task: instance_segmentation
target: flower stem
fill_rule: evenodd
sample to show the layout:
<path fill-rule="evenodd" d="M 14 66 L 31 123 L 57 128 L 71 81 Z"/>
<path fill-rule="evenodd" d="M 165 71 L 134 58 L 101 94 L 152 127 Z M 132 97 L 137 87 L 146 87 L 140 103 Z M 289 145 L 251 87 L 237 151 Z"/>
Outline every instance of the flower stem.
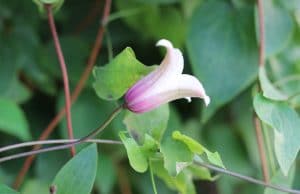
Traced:
<path fill-rule="evenodd" d="M 56 52 L 60 66 L 62 73 L 63 81 L 64 85 L 65 99 L 65 106 L 67 125 L 68 131 L 68 135 L 69 139 L 74 139 L 72 124 L 71 113 L 71 102 L 69 86 L 68 75 L 64 57 L 63 54 L 60 44 L 56 28 L 52 11 L 52 7 L 51 4 L 45 4 L 45 7 L 47 14 L 49 26 L 51 31 L 55 47 Z M 73 157 L 76 153 L 75 148 L 73 145 L 71 148 L 71 153 Z"/>
<path fill-rule="evenodd" d="M 17 154 L 0 158 L 0 163 L 11 160 L 28 156 L 52 151 L 64 149 L 69 148 L 76 145 L 81 143 L 86 142 L 90 139 L 93 138 L 105 129 L 111 122 L 123 109 L 123 105 L 121 105 L 113 111 L 106 121 L 99 127 L 86 136 L 80 139 L 70 143 L 57 146 L 30 151 Z"/>
<path fill-rule="evenodd" d="M 15 149 L 22 148 L 30 146 L 39 145 L 59 144 L 67 143 L 71 143 L 76 141 L 80 139 L 72 139 L 74 140 L 66 139 L 51 139 L 53 140 L 35 141 L 25 142 L 11 145 L 0 148 L 0 153 Z M 120 141 L 111 140 L 103 139 L 90 139 L 84 142 L 96 143 L 107 144 L 122 144 L 122 142 Z"/>
<path fill-rule="evenodd" d="M 154 194 L 158 194 L 155 182 L 155 180 L 152 167 L 151 161 L 149 159 L 149 168 L 151 179 L 153 190 Z"/>

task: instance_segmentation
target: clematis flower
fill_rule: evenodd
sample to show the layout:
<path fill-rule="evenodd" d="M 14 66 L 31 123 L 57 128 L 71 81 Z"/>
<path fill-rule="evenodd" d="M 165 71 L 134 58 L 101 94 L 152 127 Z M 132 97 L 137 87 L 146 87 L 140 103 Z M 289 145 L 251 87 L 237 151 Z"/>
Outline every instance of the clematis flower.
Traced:
<path fill-rule="evenodd" d="M 188 99 L 189 103 L 191 101 L 191 97 L 196 97 L 204 99 L 206 106 L 210 103 L 210 98 L 207 96 L 203 87 L 199 80 L 195 77 L 187 74 L 182 74 L 184 63 L 183 57 L 181 51 L 178 49 L 173 47 L 172 43 L 167 40 L 163 39 L 157 42 L 157 46 L 162 46 L 166 47 L 167 51 L 166 55 L 162 62 L 160 66 L 152 72 L 140 80 L 130 88 L 127 92 L 125 96 L 125 107 L 131 111 L 136 113 L 140 113 L 147 112 L 154 109 L 161 105 L 177 99 L 184 98 Z"/>

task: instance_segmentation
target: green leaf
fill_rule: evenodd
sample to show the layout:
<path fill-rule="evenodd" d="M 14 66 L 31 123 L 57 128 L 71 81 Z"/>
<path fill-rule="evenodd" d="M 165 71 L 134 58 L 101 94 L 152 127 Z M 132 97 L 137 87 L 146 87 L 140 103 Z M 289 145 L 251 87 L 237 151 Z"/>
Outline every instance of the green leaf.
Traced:
<path fill-rule="evenodd" d="M 136 171 L 141 173 L 145 172 L 148 168 L 148 163 L 147 158 L 141 149 L 141 147 L 137 144 L 133 138 L 130 138 L 126 137 L 124 133 L 122 131 L 119 135 L 126 149 L 129 162 L 132 168 Z"/>
<path fill-rule="evenodd" d="M 1 48 L 0 46 L 0 57 L 1 55 L 0 62 L 0 96 L 3 97 L 8 98 L 18 103 L 22 103 L 29 99 L 31 97 L 31 93 L 29 89 L 22 84 L 19 80 L 18 76 L 18 71 L 23 65 L 24 60 L 26 60 L 17 46 L 14 45 L 17 44 L 13 42 L 11 43 L 6 43 L 5 41 L 5 45 L 9 48 Z M 29 53 L 25 52 L 23 52 L 29 55 L 31 55 Z M 24 42 L 19 43 L 23 45 Z M 1 41 L 0 39 L 0 43 L 1 45 Z"/>
<path fill-rule="evenodd" d="M 189 148 L 191 152 L 201 155 L 201 154 L 205 153 L 209 162 L 217 166 L 219 166 L 223 168 L 225 168 L 220 156 L 218 152 L 211 152 L 202 145 L 190 137 L 187 136 L 182 134 L 178 131 L 174 131 L 172 135 L 173 139 L 180 141 L 186 144 Z"/>
<path fill-rule="evenodd" d="M 293 32 L 294 26 L 292 17 L 289 12 L 278 5 L 277 1 L 271 0 L 265 0 L 263 1 L 264 13 L 265 38 L 265 47 L 266 56 L 268 57 L 276 54 L 283 50 L 288 44 L 291 39 Z M 257 37 L 259 37 L 259 34 L 258 17 L 256 17 L 257 25 L 256 24 L 257 30 Z M 255 15 L 258 16 L 258 14 Z"/>
<path fill-rule="evenodd" d="M 261 85 L 264 97 L 274 100 L 285 100 L 289 97 L 283 93 L 272 85 L 271 81 L 268 79 L 267 74 L 265 68 L 265 66 L 261 66 L 259 69 L 259 77 L 260 85 Z"/>
<path fill-rule="evenodd" d="M 166 183 L 168 187 L 172 189 L 176 189 L 181 194 L 196 194 L 196 193 L 192 180 L 192 176 L 190 172 L 185 170 L 181 171 L 177 176 L 171 176 L 165 168 L 164 166 L 164 162 L 161 160 L 152 160 L 151 163 L 153 171 L 154 174 L 160 178 Z"/>
<path fill-rule="evenodd" d="M 291 171 L 288 176 L 283 175 L 281 171 L 279 170 L 274 174 L 270 181 L 272 185 L 281 185 L 285 187 L 286 188 L 292 188 L 293 184 L 293 182 L 295 175 L 295 167 L 294 165 L 291 169 Z M 272 189 L 267 187 L 264 191 L 264 194 L 285 194 L 285 192 L 281 192 L 277 190 Z"/>
<path fill-rule="evenodd" d="M 3 194 L 20 194 L 7 186 L 3 184 L 0 184 L 0 193 Z"/>
<path fill-rule="evenodd" d="M 102 194 L 110 194 L 116 181 L 117 175 L 116 177 L 116 172 L 115 168 L 113 164 L 113 160 L 108 156 L 101 152 L 101 156 L 99 157 L 97 173 L 95 184 L 95 185 Z"/>
<path fill-rule="evenodd" d="M 298 0 L 288 0 L 290 1 L 282 0 L 278 0 L 279 5 L 284 8 L 288 10 L 289 10 L 293 11 L 300 10 L 300 5 Z"/>
<path fill-rule="evenodd" d="M 42 62 L 39 61 L 35 62 L 27 63 L 23 69 L 23 70 L 26 75 L 27 79 L 29 79 L 32 83 L 36 87 L 40 90 L 50 95 L 54 95 L 56 93 L 57 89 L 56 81 L 55 78 L 42 68 L 39 64 L 42 64 Z M 38 54 L 40 59 L 41 59 L 45 58 L 48 54 L 45 53 L 44 49 L 40 49 Z"/>
<path fill-rule="evenodd" d="M 44 154 L 38 155 L 34 165 L 35 169 L 35 174 L 37 179 L 46 183 L 50 183 L 53 180 L 57 173 L 64 165 L 69 159 L 69 150 L 62 150 L 64 151 L 54 152 L 50 152 L 46 154 Z M 35 192 L 36 193 L 43 193 L 41 192 Z M 31 192 L 31 193 L 35 193 L 33 192 Z"/>
<path fill-rule="evenodd" d="M 161 151 L 163 155 L 164 161 L 164 166 L 165 168 L 171 176 L 175 176 L 179 174 L 182 169 L 187 166 L 192 162 L 194 154 L 191 152 L 188 146 L 180 141 L 174 140 L 172 137 L 168 136 L 162 140 L 161 147 Z"/>
<path fill-rule="evenodd" d="M 41 193 L 39 194 L 45 193 L 45 194 L 49 193 L 49 185 L 46 183 L 37 179 L 29 179 L 31 180 L 26 180 L 25 184 L 21 186 L 23 187 L 22 188 L 21 193 L 24 194 L 28 194 Z"/>
<path fill-rule="evenodd" d="M 94 89 L 99 97 L 106 100 L 116 100 L 122 97 L 129 88 L 140 79 L 154 69 L 153 67 L 149 67 L 145 66 L 136 59 L 134 52 L 131 48 L 128 47 L 119 54 L 108 64 L 103 67 L 95 67 L 93 71 L 95 81 L 93 84 Z"/>
<path fill-rule="evenodd" d="M 82 194 L 90 194 L 95 180 L 97 169 L 97 148 L 95 144 L 92 144 L 80 152 L 74 157 L 59 171 L 54 180 L 52 185 L 55 185 L 57 188 L 57 194 L 69 194 L 73 193 Z"/>
<path fill-rule="evenodd" d="M 2 97 L 11 99 L 12 100 L 18 103 L 22 103 L 30 99 L 31 95 L 32 95 L 30 90 L 25 86 L 18 80 L 17 81 L 17 77 L 14 76 L 11 81 L 9 86 L 5 92 L 1 94 Z"/>
<path fill-rule="evenodd" d="M 204 1 L 199 8 L 195 10 L 189 28 L 187 43 L 188 53 L 192 63 L 192 67 L 195 74 L 202 82 L 206 91 L 211 98 L 211 103 L 207 108 L 203 109 L 204 113 L 202 120 L 205 121 L 209 119 L 217 109 L 231 100 L 251 83 L 255 78 L 257 70 L 257 48 L 255 36 L 253 16 L 253 11 L 252 7 L 245 7 L 238 9 L 232 6 L 229 2 L 212 0 L 214 1 Z"/>
<path fill-rule="evenodd" d="M 300 129 L 299 131 L 300 121 L 299 116 L 295 110 L 289 107 L 287 103 L 283 102 L 269 100 L 264 97 L 260 94 L 257 94 L 254 99 L 254 107 L 257 114 L 260 119 L 265 123 L 271 126 L 274 130 L 274 142 L 275 154 L 278 161 L 280 167 L 284 175 L 287 175 L 289 170 L 291 166 L 295 160 L 298 152 L 300 148 Z"/>
<path fill-rule="evenodd" d="M 31 139 L 31 135 L 30 135 L 28 123 L 22 110 L 19 106 L 12 101 L 4 98 L 0 98 L 0 130 L 4 132 L 19 138 L 25 141 L 29 140 Z"/>
<path fill-rule="evenodd" d="M 178 131 L 174 131 L 172 135 L 172 138 L 176 140 L 180 141 L 186 144 L 192 152 L 200 155 L 205 151 L 205 148 L 203 146 L 193 139 L 187 136 L 182 134 Z"/>
<path fill-rule="evenodd" d="M 136 114 L 132 112 L 128 111 L 127 111 L 123 121 L 126 126 L 127 129 L 133 138 L 141 145 L 144 143 L 145 135 L 146 133 L 153 137 L 156 141 L 160 142 L 161 139 L 167 126 L 169 117 L 169 108 L 167 103 L 166 105 L 160 106 L 160 107 L 149 112 L 148 112 L 141 114 Z"/>

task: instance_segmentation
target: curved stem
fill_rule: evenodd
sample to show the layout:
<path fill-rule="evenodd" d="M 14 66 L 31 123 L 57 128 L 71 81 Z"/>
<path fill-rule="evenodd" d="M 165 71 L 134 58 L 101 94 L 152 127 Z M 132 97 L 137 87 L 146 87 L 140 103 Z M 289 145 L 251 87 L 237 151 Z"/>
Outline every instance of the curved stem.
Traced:
<path fill-rule="evenodd" d="M 46 148 L 21 153 L 13 155 L 0 158 L 0 163 L 11 160 L 28 156 L 52 151 L 64 149 L 69 148 L 78 144 L 85 142 L 90 139 L 95 137 L 98 134 L 104 130 L 109 124 L 123 109 L 123 105 L 115 109 L 105 122 L 98 128 L 92 131 L 91 133 L 84 137 L 80 139 L 70 143 L 62 145 Z"/>
<path fill-rule="evenodd" d="M 291 189 L 275 185 L 258 180 L 251 177 L 250 177 L 237 173 L 221 168 L 208 164 L 203 162 L 197 161 L 194 160 L 194 164 L 207 168 L 216 172 L 222 173 L 227 175 L 241 179 L 252 183 L 266 187 L 272 188 L 272 189 L 288 193 L 295 194 L 300 194 L 300 191 L 298 190 Z"/>
<path fill-rule="evenodd" d="M 151 179 L 153 190 L 154 194 L 158 194 L 156 186 L 155 179 L 153 172 L 151 161 L 149 159 L 149 168 Z"/>
<path fill-rule="evenodd" d="M 69 139 L 74 139 L 72 124 L 71 111 L 71 102 L 69 86 L 68 75 L 64 57 L 63 54 L 60 44 L 57 32 L 53 15 L 52 11 L 52 7 L 51 4 L 45 4 L 45 7 L 47 14 L 49 26 L 51 31 L 55 47 L 56 52 L 59 62 L 62 73 L 65 96 L 65 107 L 67 123 L 68 133 Z M 76 153 L 75 148 L 73 145 L 71 148 L 71 153 L 73 157 Z"/>

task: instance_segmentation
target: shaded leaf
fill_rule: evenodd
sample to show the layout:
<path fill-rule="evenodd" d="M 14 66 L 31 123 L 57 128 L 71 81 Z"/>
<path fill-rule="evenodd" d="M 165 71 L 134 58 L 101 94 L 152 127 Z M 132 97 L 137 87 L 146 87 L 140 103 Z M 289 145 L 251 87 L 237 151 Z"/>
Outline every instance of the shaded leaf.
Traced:
<path fill-rule="evenodd" d="M 18 71 L 21 67 L 23 63 L 24 58 L 22 55 L 18 53 L 19 51 L 14 44 L 16 43 L 11 43 L 11 46 L 9 43 L 5 43 L 8 48 L 1 48 L 0 46 L 0 96 L 3 97 L 8 98 L 18 103 L 22 103 L 29 99 L 31 95 L 31 94 L 30 90 L 23 85 L 19 80 L 18 75 Z M 1 42 L 0 40 L 0 44 L 1 46 Z"/>
<path fill-rule="evenodd" d="M 0 193 L 3 194 L 20 194 L 7 186 L 3 184 L 0 184 Z"/>
<path fill-rule="evenodd" d="M 90 194 L 95 180 L 97 169 L 97 148 L 95 144 L 92 144 L 81 151 L 66 164 L 64 166 L 58 173 L 55 178 L 52 185 L 55 185 L 57 188 L 57 194 L 69 194 L 73 193 L 80 194 Z"/>
<path fill-rule="evenodd" d="M 214 1 L 205 1 L 195 10 L 191 20 L 187 42 L 188 53 L 191 60 L 193 70 L 196 75 L 202 82 L 207 93 L 211 98 L 211 104 L 206 108 L 202 110 L 204 114 L 202 120 L 204 121 L 208 120 L 219 107 L 231 100 L 251 83 L 255 78 L 257 70 L 257 48 L 255 36 L 253 16 L 253 10 L 251 6 L 238 9 L 233 6 L 229 2 L 212 0 Z"/>
<path fill-rule="evenodd" d="M 263 0 L 264 15 L 265 37 L 265 48 L 266 56 L 268 57 L 276 54 L 285 48 L 288 44 L 291 39 L 294 27 L 293 20 L 289 12 L 278 5 L 277 1 L 271 0 Z M 259 38 L 258 29 L 258 25 L 256 25 L 257 29 L 257 35 Z M 257 19 L 258 21 L 258 16 Z"/>
<path fill-rule="evenodd" d="M 244 147 L 240 145 L 239 139 L 231 128 L 227 126 L 221 122 L 218 122 L 217 124 L 210 126 L 207 130 L 207 134 L 206 139 L 208 143 L 208 145 L 211 149 L 216 150 L 220 153 L 224 166 L 230 166 L 231 169 L 248 175 L 252 175 L 253 170 L 249 165 L 249 163 L 246 152 L 245 153 Z M 241 180 L 233 179 L 236 181 L 240 181 Z"/>
<path fill-rule="evenodd" d="M 25 141 L 31 139 L 31 135 L 30 135 L 28 123 L 22 110 L 19 106 L 12 101 L 4 98 L 0 98 L 0 130 L 4 132 L 17 137 Z"/>
<path fill-rule="evenodd" d="M 5 92 L 1 94 L 2 97 L 11 99 L 12 100 L 15 102 L 19 103 L 23 103 L 29 99 L 30 99 L 31 95 L 32 95 L 30 90 L 25 86 L 14 76 L 11 81 L 9 86 Z"/>
<path fill-rule="evenodd" d="M 255 95 L 254 102 L 253 102 L 255 110 L 259 118 L 265 123 L 271 126 L 274 130 L 274 142 L 275 154 L 278 161 L 280 167 L 284 175 L 287 175 L 289 170 L 291 166 L 295 160 L 298 152 L 300 148 L 300 129 L 299 131 L 300 121 L 299 116 L 295 110 L 289 107 L 287 103 L 269 100 L 264 97 L 260 94 Z"/>
<path fill-rule="evenodd" d="M 69 150 L 63 150 L 59 152 L 50 152 L 46 154 L 44 154 L 38 155 L 34 166 L 37 179 L 46 183 L 48 183 L 52 181 L 56 175 L 57 173 L 64 165 L 69 159 Z M 33 193 L 43 193 L 41 192 L 30 192 Z"/>
<path fill-rule="evenodd" d="M 81 39 L 74 36 L 61 36 L 60 41 L 65 60 L 66 65 L 68 69 L 70 83 L 75 85 L 78 81 L 82 73 L 86 67 L 86 60 L 89 54 L 89 47 L 87 43 Z M 57 78 L 62 79 L 62 75 L 60 65 L 57 56 L 53 40 L 47 44 L 46 50 L 40 49 L 40 62 L 39 64 L 43 70 L 53 77 Z M 88 80 L 87 85 L 90 86 L 91 84 L 91 80 Z"/>
<path fill-rule="evenodd" d="M 129 0 L 125 1 L 119 0 L 115 2 L 117 7 L 120 11 L 129 11 L 136 10 L 135 15 L 130 16 L 122 18 L 130 27 L 139 32 L 142 37 L 158 40 L 164 38 L 169 40 L 177 47 L 181 47 L 185 40 L 186 34 L 186 22 L 184 17 L 180 10 L 175 7 L 169 6 L 163 6 L 155 5 L 159 0 L 153 0 L 149 1 L 145 0 Z M 165 1 L 177 1 L 175 0 L 162 0 Z M 146 3 L 139 3 L 141 2 L 148 2 Z M 143 17 L 143 20 L 139 19 Z"/>
<path fill-rule="evenodd" d="M 108 156 L 101 152 L 101 156 L 99 157 L 97 173 L 95 185 L 99 190 L 102 194 L 110 194 L 116 181 L 116 173 L 115 169 L 113 165 L 113 161 Z"/>

